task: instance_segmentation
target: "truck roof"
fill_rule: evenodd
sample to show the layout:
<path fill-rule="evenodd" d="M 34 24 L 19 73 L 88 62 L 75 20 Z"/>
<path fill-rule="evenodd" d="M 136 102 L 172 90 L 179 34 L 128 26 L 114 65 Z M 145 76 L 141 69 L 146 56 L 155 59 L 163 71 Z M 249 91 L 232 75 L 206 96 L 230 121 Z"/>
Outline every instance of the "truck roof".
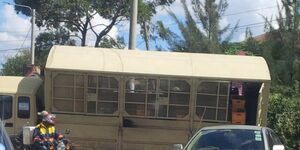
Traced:
<path fill-rule="evenodd" d="M 18 94 L 31 95 L 35 94 L 38 89 L 42 83 L 42 80 L 38 77 L 30 77 L 12 76 L 0 76 L 0 92 L 4 94 Z"/>
<path fill-rule="evenodd" d="M 46 67 L 46 70 L 77 71 L 90 71 L 104 73 L 116 73 L 150 75 L 169 76 L 195 78 L 205 78 L 231 80 L 256 81 L 269 81 L 271 80 L 268 67 L 264 58 L 255 56 L 241 56 L 233 55 L 215 54 L 193 53 L 169 52 L 150 51 L 138 50 L 126 50 L 102 48 L 79 47 L 73 46 L 53 46 L 48 56 Z"/>

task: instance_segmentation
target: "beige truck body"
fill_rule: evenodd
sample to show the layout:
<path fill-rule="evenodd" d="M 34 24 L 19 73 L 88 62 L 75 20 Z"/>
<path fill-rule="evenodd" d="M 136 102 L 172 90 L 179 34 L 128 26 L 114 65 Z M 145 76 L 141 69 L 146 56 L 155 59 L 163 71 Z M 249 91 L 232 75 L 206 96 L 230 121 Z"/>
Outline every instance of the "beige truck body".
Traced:
<path fill-rule="evenodd" d="M 205 54 L 127 50 L 61 46 L 54 46 L 49 54 L 45 71 L 45 95 L 46 109 L 57 114 L 58 126 L 63 130 L 70 129 L 72 134 L 68 135 L 83 146 L 81 148 L 129 150 L 160 150 L 170 149 L 174 143 L 186 143 L 193 134 L 200 128 L 206 126 L 230 124 L 230 111 L 228 106 L 230 97 L 229 90 L 230 83 L 235 81 L 260 83 L 258 105 L 255 111 L 257 115 L 256 125 L 266 125 L 266 116 L 270 78 L 269 72 L 266 62 L 262 57 L 246 56 L 236 56 Z M 197 97 L 210 95 L 201 95 L 200 84 L 207 83 L 218 86 L 217 101 L 221 103 L 221 98 L 225 99 L 223 107 L 203 107 L 201 100 Z M 204 112 L 209 115 L 203 117 Z M 164 83 L 168 86 L 165 90 Z M 113 107 L 112 111 L 107 107 Z"/>
<path fill-rule="evenodd" d="M 247 85 L 258 84 L 257 97 L 253 98 L 257 103 L 254 108 L 246 113 L 255 115 L 255 125 L 265 126 L 266 122 L 269 90 L 271 80 L 267 64 L 262 57 L 187 53 L 132 50 L 124 50 L 97 48 L 62 46 L 53 46 L 49 54 L 45 68 L 44 85 L 44 95 L 45 109 L 57 115 L 57 126 L 62 133 L 66 130 L 71 130 L 70 134 L 65 135 L 79 145 L 81 149 L 118 150 L 170 150 L 173 144 L 185 144 L 197 130 L 205 126 L 231 124 L 231 88 L 233 82 L 248 83 Z M 33 125 L 36 119 L 35 94 L 42 80 L 18 77 L 7 80 L 12 77 L 0 77 L 0 95 L 11 95 L 13 99 L 13 116 L 5 122 L 16 124 L 24 124 L 27 120 Z M 23 80 L 38 80 L 35 85 L 33 81 L 27 84 L 32 86 L 24 89 L 33 89 L 27 94 L 30 98 L 30 118 L 21 120 L 17 119 L 18 111 L 17 98 L 20 94 L 19 87 Z M 18 125 L 9 133 L 16 133 Z M 12 83 L 16 83 L 14 87 L 6 87 Z"/>

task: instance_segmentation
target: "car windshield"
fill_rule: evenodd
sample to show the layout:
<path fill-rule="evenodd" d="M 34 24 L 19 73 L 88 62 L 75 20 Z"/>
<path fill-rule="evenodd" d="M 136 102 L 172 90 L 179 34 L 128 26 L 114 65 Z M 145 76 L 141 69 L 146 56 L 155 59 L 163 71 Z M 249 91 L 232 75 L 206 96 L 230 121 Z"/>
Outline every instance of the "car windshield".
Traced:
<path fill-rule="evenodd" d="M 264 145 L 263 138 L 262 134 L 260 130 L 255 130 L 233 129 L 225 129 L 223 130 L 205 130 L 200 132 L 192 141 L 187 148 L 187 150 L 264 150 Z"/>

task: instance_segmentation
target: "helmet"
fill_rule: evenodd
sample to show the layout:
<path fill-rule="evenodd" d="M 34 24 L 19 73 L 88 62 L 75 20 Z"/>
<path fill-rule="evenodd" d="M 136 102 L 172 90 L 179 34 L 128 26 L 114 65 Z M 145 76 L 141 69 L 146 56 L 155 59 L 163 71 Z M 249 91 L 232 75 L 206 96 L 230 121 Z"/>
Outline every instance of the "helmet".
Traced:
<path fill-rule="evenodd" d="M 53 125 L 55 124 L 55 120 L 56 116 L 53 114 L 46 114 L 45 116 L 44 114 L 42 121 L 49 123 Z"/>
<path fill-rule="evenodd" d="M 50 113 L 46 112 L 48 111 L 43 110 L 43 111 L 37 113 L 38 115 L 43 117 L 44 116 Z"/>

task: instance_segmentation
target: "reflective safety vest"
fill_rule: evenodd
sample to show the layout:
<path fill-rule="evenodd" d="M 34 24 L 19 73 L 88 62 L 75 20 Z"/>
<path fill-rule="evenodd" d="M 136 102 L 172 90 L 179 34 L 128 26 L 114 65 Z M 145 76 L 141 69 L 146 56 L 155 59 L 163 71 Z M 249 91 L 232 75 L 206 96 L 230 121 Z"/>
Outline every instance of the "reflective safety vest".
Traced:
<path fill-rule="evenodd" d="M 46 141 L 50 139 L 50 138 L 54 138 L 55 140 L 62 139 L 63 137 L 63 135 L 58 132 L 55 127 L 56 126 L 50 126 L 46 127 L 43 123 L 41 123 L 37 125 L 33 133 L 33 140 L 35 141 L 39 140 L 37 141 Z"/>

